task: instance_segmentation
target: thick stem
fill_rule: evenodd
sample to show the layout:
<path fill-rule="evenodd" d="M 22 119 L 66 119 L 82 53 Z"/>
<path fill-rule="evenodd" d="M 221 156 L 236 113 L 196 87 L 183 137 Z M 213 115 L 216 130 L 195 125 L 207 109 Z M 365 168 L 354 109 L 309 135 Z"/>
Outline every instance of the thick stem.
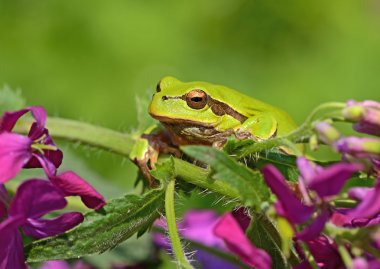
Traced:
<path fill-rule="evenodd" d="M 173 178 L 168 184 L 166 189 L 165 198 L 165 211 L 169 237 L 170 239 L 172 249 L 177 262 L 177 268 L 186 269 L 193 269 L 193 268 L 188 261 L 183 250 L 177 227 L 175 213 L 174 201 L 175 189 L 175 181 Z"/>
<path fill-rule="evenodd" d="M 54 138 L 58 138 L 81 143 L 100 148 L 119 154 L 126 156 L 128 156 L 134 144 L 134 139 L 132 135 L 126 134 L 102 127 L 83 122 L 59 118 L 49 117 L 46 126 L 50 134 Z M 21 133 L 28 133 L 32 120 L 28 119 L 22 121 L 16 126 L 15 131 Z"/>

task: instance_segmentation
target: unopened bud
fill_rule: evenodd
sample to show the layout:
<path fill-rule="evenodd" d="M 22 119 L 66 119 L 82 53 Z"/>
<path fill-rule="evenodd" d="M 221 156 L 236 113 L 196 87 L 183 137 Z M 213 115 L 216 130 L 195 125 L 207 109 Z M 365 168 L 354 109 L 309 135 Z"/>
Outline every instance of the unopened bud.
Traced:
<path fill-rule="evenodd" d="M 312 135 L 309 140 L 309 144 L 310 148 L 312 151 L 316 151 L 318 148 L 318 137 L 316 135 Z"/>
<path fill-rule="evenodd" d="M 345 119 L 357 123 L 352 127 L 358 132 L 380 136 L 380 103 L 373 101 L 369 100 L 361 102 L 356 102 L 352 100 L 347 102 L 347 106 L 342 112 Z"/>
<path fill-rule="evenodd" d="M 339 131 L 327 122 L 318 122 L 314 126 L 318 136 L 321 141 L 328 145 L 330 145 L 337 141 L 340 137 L 341 135 Z"/>
<path fill-rule="evenodd" d="M 334 145 L 337 151 L 342 152 L 340 153 L 348 154 L 354 157 L 361 158 L 367 158 L 367 157 L 379 159 L 380 157 L 380 139 L 372 138 L 347 137 L 338 140 Z"/>

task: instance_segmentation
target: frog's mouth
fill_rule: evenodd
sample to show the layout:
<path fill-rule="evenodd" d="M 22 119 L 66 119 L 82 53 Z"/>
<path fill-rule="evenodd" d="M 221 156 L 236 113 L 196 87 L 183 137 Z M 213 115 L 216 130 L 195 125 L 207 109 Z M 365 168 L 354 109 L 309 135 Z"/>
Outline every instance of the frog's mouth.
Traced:
<path fill-rule="evenodd" d="M 151 113 L 150 114 L 151 116 L 161 122 L 161 123 L 173 125 L 178 125 L 190 127 L 201 127 L 210 129 L 214 129 L 215 128 L 215 124 L 213 123 L 207 123 L 195 121 L 187 119 L 173 118 L 162 116 L 158 116 Z"/>

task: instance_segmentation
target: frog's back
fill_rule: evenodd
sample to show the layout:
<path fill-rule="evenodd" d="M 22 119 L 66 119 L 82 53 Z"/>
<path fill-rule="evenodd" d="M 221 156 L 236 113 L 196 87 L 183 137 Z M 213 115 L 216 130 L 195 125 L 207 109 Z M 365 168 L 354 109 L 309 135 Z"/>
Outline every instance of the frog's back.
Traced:
<path fill-rule="evenodd" d="M 219 89 L 211 94 L 213 98 L 222 102 L 224 100 L 228 100 L 229 105 L 233 107 L 236 111 L 248 118 L 257 115 L 261 113 L 268 113 L 273 116 L 276 120 L 278 125 L 277 128 L 277 136 L 281 136 L 286 134 L 297 128 L 297 125 L 288 113 L 287 113 L 281 109 L 271 105 L 249 96 L 230 88 L 220 85 L 213 85 Z"/>

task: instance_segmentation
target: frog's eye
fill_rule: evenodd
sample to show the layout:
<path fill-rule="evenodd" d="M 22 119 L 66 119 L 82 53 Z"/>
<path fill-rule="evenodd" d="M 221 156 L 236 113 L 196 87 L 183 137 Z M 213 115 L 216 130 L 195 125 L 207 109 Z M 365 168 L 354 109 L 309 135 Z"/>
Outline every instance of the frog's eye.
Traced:
<path fill-rule="evenodd" d="M 195 89 L 186 94 L 186 101 L 188 106 L 194 109 L 201 109 L 205 107 L 207 103 L 207 94 L 203 91 L 199 89 Z"/>
<path fill-rule="evenodd" d="M 156 92 L 158 92 L 156 93 L 161 92 L 161 80 L 157 83 L 156 88 Z"/>

